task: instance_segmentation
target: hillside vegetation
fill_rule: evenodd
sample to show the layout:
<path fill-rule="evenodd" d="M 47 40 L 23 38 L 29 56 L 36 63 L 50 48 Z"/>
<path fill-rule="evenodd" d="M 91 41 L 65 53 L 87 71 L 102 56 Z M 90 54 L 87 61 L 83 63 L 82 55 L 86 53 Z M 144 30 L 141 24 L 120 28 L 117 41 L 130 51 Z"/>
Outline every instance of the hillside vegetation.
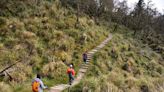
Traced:
<path fill-rule="evenodd" d="M 107 28 L 102 26 L 96 26 L 93 20 L 86 16 L 81 16 L 79 20 L 80 24 L 75 27 L 76 21 L 76 16 L 74 12 L 71 8 L 69 10 L 62 7 L 59 1 L 52 1 L 44 0 L 37 3 L 33 2 L 36 0 L 24 0 L 20 1 L 14 0 L 8 0 L 8 2 L 4 2 L 7 0 L 2 0 L 1 4 L 3 5 L 0 12 L 0 55 L 0 71 L 9 66 L 19 61 L 16 65 L 10 68 L 0 75 L 0 86 L 1 92 L 31 92 L 31 81 L 37 73 L 41 73 L 43 77 L 43 81 L 44 81 L 46 85 L 51 86 L 57 84 L 64 83 L 68 82 L 66 72 L 67 66 L 66 64 L 72 63 L 76 66 L 76 70 L 78 70 L 78 67 L 81 62 L 81 56 L 83 52 L 91 49 L 98 44 L 108 36 Z"/>
<path fill-rule="evenodd" d="M 164 62 L 161 55 L 153 51 L 149 46 L 142 43 L 142 42 L 132 38 L 132 33 L 130 33 L 128 29 L 123 27 L 120 27 L 120 28 L 117 32 L 113 33 L 113 38 L 105 48 L 96 54 L 95 54 L 93 59 L 91 62 L 92 64 L 90 68 L 86 74 L 86 77 L 82 80 L 80 84 L 72 88 L 70 88 L 70 92 L 163 92 L 164 90 Z"/>
<path fill-rule="evenodd" d="M 96 8 L 90 7 L 97 4 L 90 2 L 83 2 L 87 7 L 84 6 L 79 9 L 86 8 L 79 15 L 76 9 L 76 3 L 71 1 L 67 3 L 59 0 L 1 0 L 0 3 L 0 66 L 0 92 L 31 92 L 31 82 L 38 72 L 42 75 L 42 79 L 45 85 L 49 87 L 59 84 L 68 82 L 66 71 L 68 64 L 73 63 L 77 72 L 82 61 L 82 53 L 92 49 L 102 42 L 108 35 L 111 32 L 115 29 L 113 33 L 113 38 L 104 49 L 94 55 L 90 68 L 83 79 L 80 84 L 72 88 L 71 87 L 71 92 L 138 92 L 164 92 L 164 51 L 162 35 L 154 37 L 152 32 L 144 39 L 139 39 L 145 36 L 145 32 L 138 34 L 134 35 L 134 31 L 122 26 L 121 23 L 113 23 L 109 17 L 111 11 L 105 12 L 106 8 L 102 6 L 102 14 L 98 14 L 97 10 L 93 11 Z M 1 71 L 11 65 L 15 65 L 2 72 Z M 104 4 L 107 6 L 109 4 L 103 3 Z M 77 17 L 79 18 L 79 23 L 77 18 Z"/>

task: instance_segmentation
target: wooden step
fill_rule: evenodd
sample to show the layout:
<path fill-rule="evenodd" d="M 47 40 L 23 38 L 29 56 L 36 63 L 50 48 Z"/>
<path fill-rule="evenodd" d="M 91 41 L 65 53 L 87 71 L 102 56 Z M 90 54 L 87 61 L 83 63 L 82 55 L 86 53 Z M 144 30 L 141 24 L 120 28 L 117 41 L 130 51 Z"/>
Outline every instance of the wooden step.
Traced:
<path fill-rule="evenodd" d="M 81 69 L 80 68 L 79 73 L 82 72 L 80 73 L 84 73 L 88 70 L 86 69 Z"/>

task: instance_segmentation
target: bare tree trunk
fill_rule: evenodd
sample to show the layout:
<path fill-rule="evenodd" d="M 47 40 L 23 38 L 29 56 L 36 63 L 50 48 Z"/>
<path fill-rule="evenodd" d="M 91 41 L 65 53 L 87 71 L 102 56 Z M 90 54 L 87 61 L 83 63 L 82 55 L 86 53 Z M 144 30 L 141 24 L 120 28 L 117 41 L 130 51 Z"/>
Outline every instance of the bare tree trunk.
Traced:
<path fill-rule="evenodd" d="M 78 0 L 77 3 L 77 24 L 79 24 L 79 13 L 80 9 L 79 11 L 80 1 Z"/>
<path fill-rule="evenodd" d="M 77 7 L 76 20 L 75 27 L 78 28 L 80 21 L 79 23 L 79 18 L 80 6 L 80 2 L 81 1 L 77 0 Z"/>

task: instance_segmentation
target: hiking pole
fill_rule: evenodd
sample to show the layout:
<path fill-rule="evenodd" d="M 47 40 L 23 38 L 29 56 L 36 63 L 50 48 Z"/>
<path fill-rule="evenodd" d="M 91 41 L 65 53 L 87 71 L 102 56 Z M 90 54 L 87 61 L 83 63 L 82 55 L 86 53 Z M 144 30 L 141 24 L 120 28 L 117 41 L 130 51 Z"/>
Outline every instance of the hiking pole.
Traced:
<path fill-rule="evenodd" d="M 68 92 L 70 92 L 70 87 L 68 87 Z"/>

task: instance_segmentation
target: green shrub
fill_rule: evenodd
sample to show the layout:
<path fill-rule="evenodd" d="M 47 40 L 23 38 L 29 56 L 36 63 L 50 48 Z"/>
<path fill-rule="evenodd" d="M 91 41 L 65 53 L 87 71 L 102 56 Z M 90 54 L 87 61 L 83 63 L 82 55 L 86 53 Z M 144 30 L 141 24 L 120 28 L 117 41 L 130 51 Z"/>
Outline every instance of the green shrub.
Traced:
<path fill-rule="evenodd" d="M 95 24 L 93 20 L 88 20 L 87 23 L 89 26 L 93 26 Z"/>
<path fill-rule="evenodd" d="M 18 64 L 17 65 L 14 72 L 11 73 L 11 75 L 13 79 L 14 82 L 21 83 L 27 80 L 27 78 L 32 76 L 32 67 L 30 66 L 25 65 L 22 63 Z M 25 67 L 26 67 L 26 68 L 25 69 Z"/>
<path fill-rule="evenodd" d="M 19 56 L 18 52 L 14 51 L 1 51 L 1 53 L 4 53 L 0 55 L 1 59 L 0 57 L 0 64 L 5 67 L 6 66 L 9 64 L 11 64 L 15 62 L 17 61 L 15 60 L 17 60 Z"/>
<path fill-rule="evenodd" d="M 38 56 L 31 56 L 31 60 L 30 60 L 29 64 L 34 67 L 40 67 L 41 62 L 46 62 L 41 60 L 43 59 L 42 58 Z"/>
<path fill-rule="evenodd" d="M 66 61 L 67 63 L 71 62 L 72 58 L 71 55 L 63 51 L 58 51 L 54 53 L 55 56 L 57 60 L 62 61 Z"/>
<path fill-rule="evenodd" d="M 55 25 L 57 29 L 66 29 L 67 26 L 63 20 L 58 20 L 60 21 L 56 21 Z"/>
<path fill-rule="evenodd" d="M 98 80 L 95 79 L 97 78 L 90 78 L 85 80 L 84 79 L 83 85 L 83 89 L 85 87 L 89 87 L 85 90 L 87 91 L 88 88 L 88 92 L 90 89 L 91 91 L 95 91 L 100 85 L 98 84 Z"/>
<path fill-rule="evenodd" d="M 63 21 L 65 21 L 66 27 L 67 29 L 72 28 L 76 27 L 75 26 L 76 20 L 75 18 L 67 18 Z"/>
<path fill-rule="evenodd" d="M 157 72 L 162 75 L 164 71 L 164 70 L 160 65 L 157 69 Z"/>
<path fill-rule="evenodd" d="M 26 30 L 33 32 L 36 34 L 38 31 L 37 27 L 35 25 L 29 24 L 25 26 L 26 28 Z"/>
<path fill-rule="evenodd" d="M 65 79 L 67 75 L 65 72 L 66 72 L 66 67 L 67 69 L 66 65 L 61 62 L 51 62 L 43 66 L 42 73 L 46 76 L 50 78 L 61 78 Z M 67 81 L 65 80 L 64 80 L 62 81 Z"/>
<path fill-rule="evenodd" d="M 79 32 L 80 31 L 75 29 L 72 29 L 68 30 L 64 30 L 64 31 L 67 35 L 73 37 L 71 38 L 77 39 L 74 41 L 78 42 L 80 38 L 80 37 L 82 34 L 83 33 Z"/>
<path fill-rule="evenodd" d="M 52 46 L 49 48 L 52 48 L 56 50 L 60 50 L 63 51 L 68 52 L 72 50 L 73 50 L 74 46 L 75 46 L 74 41 L 75 40 L 70 37 L 63 37 L 65 38 L 61 38 L 60 40 L 55 39 L 51 40 L 48 44 L 50 45 L 48 46 Z M 69 41 L 71 42 L 68 42 Z"/>
<path fill-rule="evenodd" d="M 6 25 L 6 21 L 5 18 L 0 17 L 0 27 L 4 27 L 2 26 Z"/>

